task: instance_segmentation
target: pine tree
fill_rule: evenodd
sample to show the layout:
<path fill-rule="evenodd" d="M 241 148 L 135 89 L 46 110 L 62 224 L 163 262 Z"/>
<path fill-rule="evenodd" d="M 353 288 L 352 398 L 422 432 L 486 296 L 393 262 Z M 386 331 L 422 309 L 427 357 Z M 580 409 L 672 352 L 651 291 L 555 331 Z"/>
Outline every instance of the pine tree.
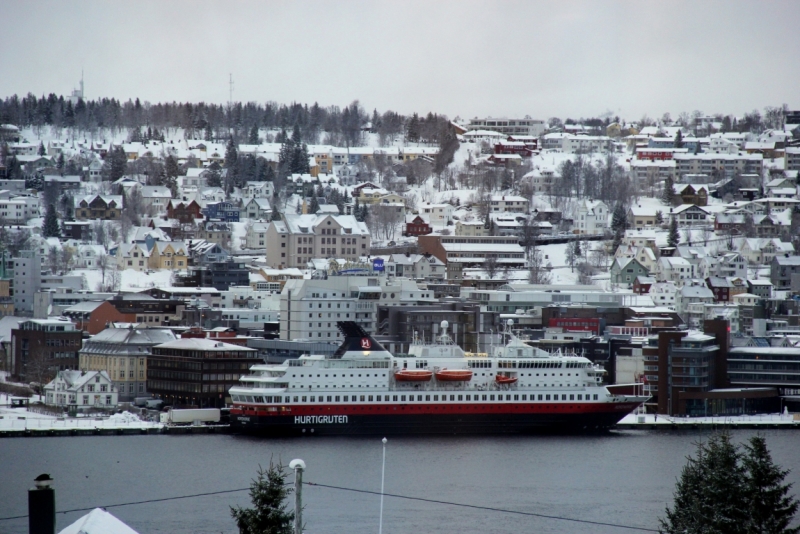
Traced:
<path fill-rule="evenodd" d="M 45 156 L 46 154 L 46 150 L 44 146 L 43 142 L 40 141 L 40 145 L 38 149 L 38 155 L 41 156 Z"/>
<path fill-rule="evenodd" d="M 250 131 L 248 139 L 248 144 L 253 145 L 257 145 L 259 144 L 258 127 L 254 124 Z"/>
<path fill-rule="evenodd" d="M 210 123 L 207 123 L 206 126 L 205 130 L 204 139 L 206 141 L 212 141 L 213 139 L 213 132 Z"/>
<path fill-rule="evenodd" d="M 57 159 L 56 166 L 56 168 L 60 171 L 62 174 L 65 166 L 65 158 L 63 153 L 64 152 L 60 153 Z"/>
<path fill-rule="evenodd" d="M 745 449 L 742 461 L 745 470 L 747 474 L 745 480 L 745 492 L 748 496 L 749 506 L 747 510 L 748 520 L 748 533 L 793 534 L 800 532 L 800 527 L 789 527 L 798 509 L 798 501 L 789 492 L 793 484 L 782 483 L 789 472 L 774 464 L 766 445 L 765 437 L 756 435 L 750 438 L 749 443 L 744 445 Z"/>
<path fill-rule="evenodd" d="M 611 227 L 615 234 L 620 232 L 624 233 L 624 231 L 627 225 L 627 218 L 625 213 L 624 208 L 621 203 L 617 203 L 613 212 L 612 217 Z"/>
<path fill-rule="evenodd" d="M 61 237 L 61 233 L 59 223 L 54 204 L 48 204 L 46 214 L 44 220 L 42 232 L 45 237 Z"/>
<path fill-rule="evenodd" d="M 673 202 L 674 192 L 674 183 L 671 176 L 667 176 L 664 182 L 664 188 L 662 192 L 661 199 L 662 203 L 668 206 L 672 206 Z"/>
<path fill-rule="evenodd" d="M 308 213 L 313 214 L 315 214 L 319 211 L 320 207 L 318 200 L 316 195 L 312 195 L 308 210 Z"/>
<path fill-rule="evenodd" d="M 231 514 L 236 522 L 240 534 L 291 534 L 293 530 L 294 512 L 289 512 L 285 501 L 294 490 L 286 484 L 287 474 L 283 465 L 270 463 L 269 469 L 265 471 L 259 466 L 257 478 L 251 482 L 250 491 L 250 497 L 254 508 L 231 507 Z"/>
<path fill-rule="evenodd" d="M 673 217 L 670 223 L 668 237 L 668 247 L 675 247 L 679 244 L 680 238 L 677 222 L 677 218 Z"/>
<path fill-rule="evenodd" d="M 683 139 L 681 130 L 678 130 L 678 131 L 675 138 L 674 144 L 674 148 L 679 149 L 684 147 Z"/>
<path fill-rule="evenodd" d="M 698 443 L 696 458 L 689 458 L 676 485 L 674 505 L 672 509 L 666 508 L 666 519 L 660 519 L 662 532 L 669 534 L 709 533 L 730 534 L 746 534 L 747 505 L 748 497 L 745 490 L 745 471 L 741 464 L 741 454 L 727 433 L 713 435 L 706 444 Z"/>
<path fill-rule="evenodd" d="M 663 215 L 662 211 L 658 210 L 656 212 L 655 218 L 656 224 L 660 225 L 663 224 Z"/>

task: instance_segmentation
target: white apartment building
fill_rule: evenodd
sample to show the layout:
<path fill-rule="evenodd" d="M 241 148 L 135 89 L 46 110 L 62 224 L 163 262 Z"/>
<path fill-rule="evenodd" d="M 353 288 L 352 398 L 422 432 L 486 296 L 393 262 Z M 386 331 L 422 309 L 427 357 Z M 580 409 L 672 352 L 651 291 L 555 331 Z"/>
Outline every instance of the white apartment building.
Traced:
<path fill-rule="evenodd" d="M 698 154 L 675 154 L 674 159 L 676 163 L 676 171 L 677 175 L 690 174 L 700 174 L 713 175 L 717 173 L 723 173 L 725 177 L 731 177 L 738 172 L 740 174 L 760 174 L 762 170 L 763 158 L 762 154 L 746 154 L 742 153 L 728 154 L 702 153 Z"/>
<path fill-rule="evenodd" d="M 309 214 L 283 214 L 283 220 L 270 222 L 266 233 L 267 265 L 273 268 L 297 267 L 303 269 L 312 258 L 332 258 L 356 261 L 369 253 L 371 240 L 369 231 L 365 223 L 357 221 L 353 215 Z"/>
<path fill-rule="evenodd" d="M 529 212 L 529 201 L 525 198 L 521 196 L 509 195 L 492 195 L 490 199 L 491 212 L 525 213 Z"/>
<path fill-rule="evenodd" d="M 40 203 L 38 196 L 28 195 L 11 196 L 9 191 L 0 191 L 0 223 L 24 225 L 29 219 L 39 217 L 40 215 Z"/>
<path fill-rule="evenodd" d="M 280 296 L 280 335 L 282 340 L 301 339 L 323 341 L 339 341 L 343 339 L 336 325 L 337 321 L 355 321 L 368 332 L 375 332 L 378 326 L 376 322 L 378 305 L 412 305 L 435 302 L 433 290 L 421 289 L 413 280 L 397 278 L 389 279 L 384 275 L 369 276 L 330 276 L 326 279 L 288 279 Z"/>
<path fill-rule="evenodd" d="M 468 126 L 470 130 L 488 130 L 510 135 L 525 135 L 538 137 L 544 133 L 547 128 L 547 124 L 542 120 L 532 119 L 528 117 L 519 119 L 517 118 L 476 118 L 471 120 Z"/>
<path fill-rule="evenodd" d="M 430 224 L 445 224 L 452 219 L 453 211 L 453 206 L 448 203 L 435 204 L 425 203 L 418 208 L 419 214 L 428 220 Z"/>

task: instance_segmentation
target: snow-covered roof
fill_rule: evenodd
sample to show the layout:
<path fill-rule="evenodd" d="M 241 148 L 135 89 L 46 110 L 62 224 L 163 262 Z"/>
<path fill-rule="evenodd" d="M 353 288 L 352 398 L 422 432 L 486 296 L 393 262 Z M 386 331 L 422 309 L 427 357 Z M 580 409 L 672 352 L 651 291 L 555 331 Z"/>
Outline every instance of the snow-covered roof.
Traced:
<path fill-rule="evenodd" d="M 96 508 L 80 518 L 59 532 L 59 534 L 138 534 L 137 532 L 107 511 L 100 508 Z"/>

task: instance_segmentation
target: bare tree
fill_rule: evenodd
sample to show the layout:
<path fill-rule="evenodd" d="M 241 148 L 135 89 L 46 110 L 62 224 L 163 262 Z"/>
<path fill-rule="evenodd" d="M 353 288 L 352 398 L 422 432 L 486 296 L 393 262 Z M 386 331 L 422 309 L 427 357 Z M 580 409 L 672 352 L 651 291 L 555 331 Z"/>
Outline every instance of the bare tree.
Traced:
<path fill-rule="evenodd" d="M 701 230 L 700 235 L 701 233 L 701 238 L 703 242 L 704 246 L 707 246 L 709 240 L 713 233 L 710 227 L 711 226 L 704 226 Z"/>
<path fill-rule="evenodd" d="M 487 254 L 484 261 L 483 266 L 490 279 L 494 279 L 498 271 L 499 267 L 498 260 L 495 254 Z"/>
<path fill-rule="evenodd" d="M 371 230 L 376 236 L 387 240 L 391 240 L 395 238 L 399 224 L 403 221 L 402 213 L 398 206 L 377 204 L 372 207 L 368 221 Z"/>
<path fill-rule="evenodd" d="M 544 263 L 544 256 L 541 250 L 535 247 L 533 247 L 528 257 L 528 273 L 529 283 L 542 285 L 551 283 L 552 278 L 551 274 L 547 269 Z"/>

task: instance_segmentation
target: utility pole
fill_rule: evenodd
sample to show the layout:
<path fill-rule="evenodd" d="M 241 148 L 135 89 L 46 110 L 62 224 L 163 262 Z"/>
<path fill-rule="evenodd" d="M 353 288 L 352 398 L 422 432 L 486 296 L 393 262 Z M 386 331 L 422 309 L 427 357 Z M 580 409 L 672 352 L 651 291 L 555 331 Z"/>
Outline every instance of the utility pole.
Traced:
<path fill-rule="evenodd" d="M 306 466 L 303 460 L 299 459 L 295 459 L 290 462 L 289 467 L 295 471 L 295 504 L 294 527 L 294 534 L 302 534 L 302 475 Z"/>
<path fill-rule="evenodd" d="M 385 469 L 386 450 L 386 446 L 387 440 L 384 436 L 383 440 L 382 438 L 383 450 L 382 475 L 381 480 L 381 496 L 380 505 L 379 528 L 379 534 L 382 534 L 382 519 L 383 513 L 384 491 Z"/>

